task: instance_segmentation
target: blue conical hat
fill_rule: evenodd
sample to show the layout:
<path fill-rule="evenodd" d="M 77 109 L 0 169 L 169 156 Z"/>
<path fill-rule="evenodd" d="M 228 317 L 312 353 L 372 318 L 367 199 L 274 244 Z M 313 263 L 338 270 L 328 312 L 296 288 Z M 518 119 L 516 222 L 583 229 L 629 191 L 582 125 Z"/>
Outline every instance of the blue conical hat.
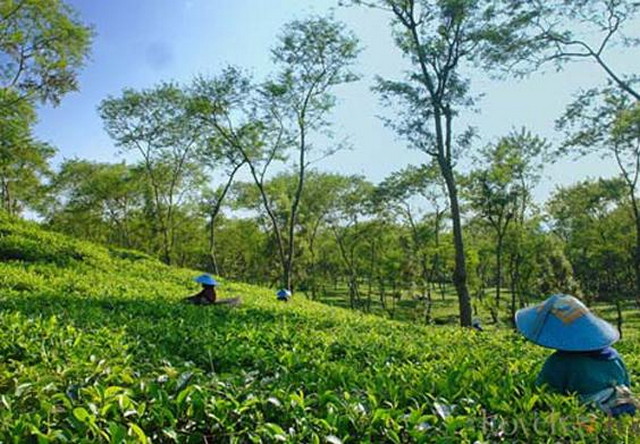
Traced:
<path fill-rule="evenodd" d="M 195 281 L 204 285 L 216 286 L 218 284 L 216 280 L 211 276 L 207 274 L 202 274 L 194 279 Z"/>
<path fill-rule="evenodd" d="M 590 351 L 602 349 L 616 342 L 619 338 L 619 333 L 612 325 L 596 316 L 581 302 L 573 296 L 559 294 L 555 294 L 539 305 L 519 310 L 516 314 L 515 319 L 517 328 L 527 339 L 541 346 L 566 351 Z"/>
<path fill-rule="evenodd" d="M 291 292 L 289 290 L 285 289 L 281 289 L 275 294 L 280 298 L 287 298 L 291 296 Z"/>

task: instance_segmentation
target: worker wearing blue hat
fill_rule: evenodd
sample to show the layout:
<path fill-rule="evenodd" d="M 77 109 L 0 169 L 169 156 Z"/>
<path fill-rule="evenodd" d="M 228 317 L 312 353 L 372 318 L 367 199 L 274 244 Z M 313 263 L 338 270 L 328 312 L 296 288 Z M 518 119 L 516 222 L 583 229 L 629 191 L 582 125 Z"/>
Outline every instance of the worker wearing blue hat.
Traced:
<path fill-rule="evenodd" d="M 212 304 L 216 303 L 217 294 L 215 288 L 218 284 L 216 280 L 211 276 L 207 274 L 203 274 L 193 279 L 198 283 L 202 284 L 202 290 L 197 294 L 192 296 L 185 299 L 186 302 L 198 305 L 205 305 Z"/>
<path fill-rule="evenodd" d="M 291 295 L 291 293 L 289 290 L 285 289 L 281 289 L 276 293 L 277 299 L 277 300 L 286 302 L 290 299 Z"/>
<path fill-rule="evenodd" d="M 215 288 L 219 283 L 211 276 L 207 274 L 203 274 L 193 279 L 202 285 L 202 290 L 197 294 L 184 299 L 187 303 L 191 303 L 197 305 L 210 305 L 214 304 L 219 305 L 225 305 L 236 306 L 242 302 L 239 297 L 223 299 L 217 299 L 217 294 Z"/>
<path fill-rule="evenodd" d="M 634 414 L 636 410 L 636 403 L 629 389 L 630 383 L 628 372 L 619 354 L 611 345 L 619 339 L 619 333 L 613 326 L 596 316 L 581 302 L 573 296 L 557 294 L 550 297 L 539 305 L 519 310 L 516 314 L 515 320 L 517 328 L 527 339 L 539 345 L 557 350 L 546 361 L 537 379 L 537 384 L 546 385 L 556 391 L 566 394 L 577 393 L 582 402 L 596 405 L 605 412 L 614 416 L 627 413 Z"/>

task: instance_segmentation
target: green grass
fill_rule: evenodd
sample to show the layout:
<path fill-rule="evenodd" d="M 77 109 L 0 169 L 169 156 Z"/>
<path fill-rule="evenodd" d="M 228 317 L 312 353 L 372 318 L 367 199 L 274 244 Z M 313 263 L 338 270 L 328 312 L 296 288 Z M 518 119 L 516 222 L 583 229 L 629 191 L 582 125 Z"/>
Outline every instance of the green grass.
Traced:
<path fill-rule="evenodd" d="M 402 289 L 399 293 L 401 298 L 395 299 L 391 296 L 392 292 L 388 289 L 384 297 L 384 306 L 381 300 L 380 291 L 375 287 L 369 295 L 367 284 L 362 284 L 361 289 L 361 305 L 357 308 L 361 311 L 385 317 L 390 319 L 415 322 L 424 322 L 425 302 L 416 298 L 417 293 Z M 431 322 L 437 324 L 451 323 L 457 325 L 457 319 L 451 320 L 458 317 L 458 306 L 455 291 L 452 285 L 446 285 L 444 299 L 438 291 L 433 293 L 431 318 Z M 347 285 L 342 283 L 337 286 L 323 288 L 316 301 L 333 306 L 345 308 L 350 308 L 349 295 Z M 485 314 L 484 308 L 480 308 L 480 313 Z"/>
<path fill-rule="evenodd" d="M 371 303 L 367 306 L 368 293 L 366 285 L 362 285 L 362 294 L 363 305 L 356 308 L 361 311 L 396 320 L 414 323 L 427 323 L 425 317 L 426 303 L 414 297 L 416 293 L 406 290 L 400 292 L 401 297 L 394 302 L 389 293 L 385 298 L 385 307 L 380 300 L 380 293 L 374 289 L 370 297 Z M 483 328 L 494 329 L 512 328 L 510 307 L 511 299 L 511 293 L 507 288 L 503 289 L 501 295 L 501 303 L 498 310 L 498 324 L 493 321 L 489 307 L 494 306 L 495 296 L 495 288 L 490 288 L 485 290 L 483 302 L 476 297 L 472 298 L 473 316 L 481 321 Z M 439 290 L 433 293 L 429 324 L 440 325 L 448 324 L 457 325 L 459 318 L 458 300 L 453 285 L 446 285 L 443 298 Z M 633 300 L 628 300 L 623 303 L 623 334 L 636 338 L 640 336 L 640 313 Z M 348 289 L 346 285 L 339 285 L 336 287 L 326 288 L 320 294 L 317 300 L 328 305 L 350 309 Z M 600 316 L 616 326 L 617 312 L 614 304 L 605 302 L 598 302 L 590 308 Z M 541 295 L 536 299 L 530 303 L 537 303 L 550 295 Z"/>
<path fill-rule="evenodd" d="M 552 395 L 533 387 L 533 380 L 548 351 L 532 345 L 507 329 L 484 334 L 451 326 L 429 327 L 366 315 L 294 297 L 292 303 L 277 303 L 272 290 L 221 280 L 220 297 L 242 296 L 240 308 L 187 306 L 179 299 L 197 290 L 193 271 L 169 268 L 144 255 L 108 249 L 42 231 L 36 225 L 0 219 L 0 443 L 45 442 L 239 442 L 351 443 L 356 442 L 634 442 L 640 426 L 628 419 L 612 423 L 578 405 L 574 398 Z M 619 345 L 634 379 L 640 376 L 640 344 L 625 340 Z"/>

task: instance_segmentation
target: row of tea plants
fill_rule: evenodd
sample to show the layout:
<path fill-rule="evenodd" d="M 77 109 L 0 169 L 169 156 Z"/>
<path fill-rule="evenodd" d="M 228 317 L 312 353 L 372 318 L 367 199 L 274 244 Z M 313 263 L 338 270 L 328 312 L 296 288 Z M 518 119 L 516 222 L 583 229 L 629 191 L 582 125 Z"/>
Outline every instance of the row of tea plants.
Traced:
<path fill-rule="evenodd" d="M 0 443 L 46 442 L 193 442 L 399 443 L 412 442 L 633 442 L 640 433 L 640 424 L 630 419 L 611 421 L 578 405 L 573 398 L 550 394 L 533 387 L 535 376 L 548 351 L 532 345 L 510 331 L 477 332 L 453 327 L 425 327 L 364 315 L 296 298 L 290 303 L 277 303 L 272 290 L 221 280 L 220 297 L 242 297 L 241 307 L 199 307 L 182 304 L 179 299 L 198 289 L 191 280 L 196 271 L 170 268 L 140 253 L 105 248 L 44 231 L 35 224 L 0 218 Z M 634 379 L 640 375 L 640 344 L 628 339 L 619 345 Z"/>

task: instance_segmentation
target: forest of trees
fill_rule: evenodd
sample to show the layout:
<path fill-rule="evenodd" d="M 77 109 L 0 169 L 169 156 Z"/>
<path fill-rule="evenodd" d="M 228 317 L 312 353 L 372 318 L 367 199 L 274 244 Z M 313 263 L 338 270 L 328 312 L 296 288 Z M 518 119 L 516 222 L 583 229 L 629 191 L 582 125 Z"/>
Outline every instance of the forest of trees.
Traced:
<path fill-rule="evenodd" d="M 313 16 L 286 24 L 272 46 L 273 73 L 258 80 L 241 67 L 231 66 L 210 77 L 199 76 L 184 84 L 168 82 L 104 98 L 98 108 L 105 130 L 128 161 L 105 163 L 68 158 L 55 168 L 50 163 L 56 149 L 33 137 L 39 103 L 58 103 L 67 92 L 77 89 L 77 73 L 86 62 L 94 32 L 61 0 L 16 0 L 0 3 L 0 135 L 0 198 L 2 211 L 14 215 L 37 214 L 46 227 L 84 239 L 147 252 L 170 264 L 206 270 L 232 279 L 291 289 L 318 300 L 330 288 L 344 286 L 350 307 L 367 311 L 373 294 L 383 305 L 402 293 L 430 303 L 452 285 L 458 298 L 461 325 L 470 325 L 475 303 L 512 313 L 532 299 L 553 292 L 566 292 L 586 299 L 640 304 L 640 212 L 636 195 L 640 165 L 640 92 L 635 74 L 617 71 L 605 61 L 612 45 L 625 45 L 631 56 L 638 56 L 639 41 L 630 34 L 640 3 L 616 0 L 543 1 L 487 0 L 396 0 L 346 1 L 345 7 L 368 7 L 371 14 L 387 14 L 397 48 L 413 66 L 403 79 L 377 78 L 374 93 L 391 112 L 382 119 L 409 147 L 425 154 L 423 164 L 407 166 L 375 184 L 365 177 L 330 173 L 322 168 L 322 160 L 344 148 L 330 126 L 336 88 L 357 81 L 358 37 L 331 16 Z M 517 129 L 488 144 L 481 142 L 482 128 L 462 128 L 458 123 L 461 110 L 482 107 L 470 78 L 473 72 L 513 79 L 552 66 L 559 69 L 577 60 L 600 67 L 608 80 L 604 85 L 576 85 L 576 98 L 556 120 L 564 142 L 557 147 L 525 128 Z M 591 179 L 556 189 L 546 202 L 536 202 L 532 196 L 548 165 L 565 156 L 574 158 L 595 153 L 618 167 L 617 177 Z"/>

